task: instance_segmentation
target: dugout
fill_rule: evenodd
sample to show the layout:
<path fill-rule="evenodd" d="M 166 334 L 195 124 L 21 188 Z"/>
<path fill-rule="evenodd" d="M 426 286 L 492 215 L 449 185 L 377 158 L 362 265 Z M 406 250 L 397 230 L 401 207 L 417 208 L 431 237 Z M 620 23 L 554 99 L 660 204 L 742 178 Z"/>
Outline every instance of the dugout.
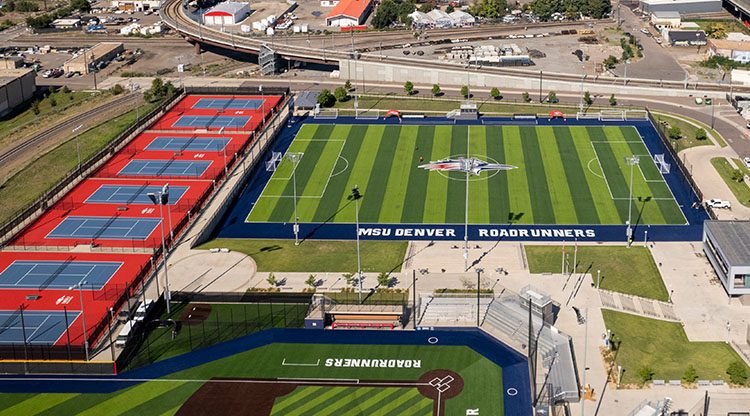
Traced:
<path fill-rule="evenodd" d="M 326 296 L 316 295 L 313 301 L 313 306 L 305 319 L 305 328 L 312 329 L 357 329 L 390 330 L 403 328 L 407 320 L 405 304 L 358 304 L 340 303 Z"/>

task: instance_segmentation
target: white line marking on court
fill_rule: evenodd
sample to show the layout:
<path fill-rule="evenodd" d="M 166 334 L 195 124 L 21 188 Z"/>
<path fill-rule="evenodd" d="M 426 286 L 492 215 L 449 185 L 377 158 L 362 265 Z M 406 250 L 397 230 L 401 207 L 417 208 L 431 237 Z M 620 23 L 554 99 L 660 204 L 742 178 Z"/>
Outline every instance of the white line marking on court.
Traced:
<path fill-rule="evenodd" d="M 610 196 L 614 201 L 615 197 L 613 195 L 613 194 L 607 179 L 606 174 L 604 170 L 600 160 L 598 156 L 598 153 L 594 144 L 594 142 L 591 142 L 592 148 L 595 154 L 595 157 L 600 166 L 600 167 L 602 174 L 602 179 L 604 180 L 610 194 Z"/>
<path fill-rule="evenodd" d="M 606 180 L 606 179 L 603 175 L 603 171 L 601 175 L 597 173 L 591 168 L 591 163 L 595 161 L 599 162 L 598 159 L 599 158 L 593 158 L 587 163 L 587 167 L 590 172 L 594 175 L 598 177 Z M 600 166 L 601 168 L 601 163 Z"/>
<path fill-rule="evenodd" d="M 285 357 L 282 361 L 282 366 L 311 366 L 311 367 L 315 366 L 319 366 L 320 362 L 320 358 L 314 363 L 290 363 L 286 362 L 286 358 Z"/>

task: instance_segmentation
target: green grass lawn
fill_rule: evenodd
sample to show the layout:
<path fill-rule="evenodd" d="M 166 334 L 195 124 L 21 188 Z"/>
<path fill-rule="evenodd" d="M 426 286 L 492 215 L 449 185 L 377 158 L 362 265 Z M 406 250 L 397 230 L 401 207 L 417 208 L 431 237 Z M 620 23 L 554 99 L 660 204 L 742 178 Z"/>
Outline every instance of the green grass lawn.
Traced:
<path fill-rule="evenodd" d="M 0 188 L 0 223 L 8 220 L 43 194 L 77 166 L 76 140 L 69 140 L 48 152 L 32 162 L 5 182 Z M 84 161 L 104 147 L 114 139 L 123 131 L 135 122 L 137 112 L 135 109 L 101 124 L 90 128 L 79 136 L 81 160 Z M 142 115 L 154 108 L 159 103 L 143 104 L 137 111 Z"/>
<path fill-rule="evenodd" d="M 744 26 L 740 21 L 733 19 L 690 19 L 689 22 L 693 22 L 699 25 L 701 30 L 705 30 L 711 25 L 719 24 L 723 25 L 726 29 L 726 33 L 733 32 L 739 32 L 747 34 L 750 34 L 750 29 Z"/>
<path fill-rule="evenodd" d="M 726 370 L 730 363 L 741 359 L 729 344 L 722 342 L 689 342 L 680 323 L 669 322 L 637 316 L 625 313 L 602 309 L 602 312 L 606 327 L 621 340 L 616 362 L 624 368 L 622 382 L 626 384 L 631 383 L 638 383 L 638 370 L 647 365 L 654 371 L 654 379 L 680 379 L 689 365 L 694 365 L 700 379 L 721 379 L 728 380 Z"/>
<path fill-rule="evenodd" d="M 740 182 L 735 181 L 731 177 L 734 169 L 724 157 L 711 158 L 711 163 L 739 202 L 746 206 L 750 207 L 750 188 L 744 181 Z M 744 166 L 741 163 L 740 166 Z"/>
<path fill-rule="evenodd" d="M 316 240 L 302 241 L 299 246 L 295 246 L 293 240 L 220 239 L 215 239 L 201 245 L 199 249 L 220 248 L 226 248 L 247 254 L 255 260 L 259 271 L 264 272 L 342 272 L 357 272 L 356 241 L 338 241 Z M 403 241 L 360 241 L 362 268 L 363 272 L 400 272 L 408 243 Z"/>
<path fill-rule="evenodd" d="M 684 116 L 675 117 L 661 113 L 653 113 L 654 117 L 657 121 L 665 121 L 671 126 L 675 126 L 680 129 L 683 137 L 678 140 L 669 140 L 673 147 L 678 152 L 695 146 L 714 145 L 710 139 L 702 140 L 696 140 L 695 135 L 700 128 L 684 120 L 688 120 L 699 125 L 716 139 L 720 147 L 726 147 L 727 145 L 722 136 L 715 130 L 701 122 Z"/>
<path fill-rule="evenodd" d="M 295 389 L 292 393 L 276 399 L 271 415 L 275 416 L 299 414 L 343 414 L 347 412 L 354 414 L 371 414 L 408 413 L 415 416 L 433 416 L 433 401 L 420 394 L 416 388 L 380 387 L 343 387 L 306 386 Z"/>
<path fill-rule="evenodd" d="M 484 172 L 470 178 L 470 195 L 469 222 L 479 224 L 505 224 L 512 215 L 516 223 L 533 224 L 624 224 L 628 216 L 629 168 L 624 161 L 625 155 L 644 155 L 634 177 L 634 217 L 639 224 L 685 224 L 685 219 L 657 168 L 636 130 L 630 127 L 469 126 L 421 125 L 308 125 L 303 126 L 288 151 L 304 153 L 296 168 L 297 210 L 301 222 L 353 223 L 355 219 L 355 203 L 348 197 L 351 188 L 358 186 L 363 196 L 359 205 L 359 220 L 366 223 L 461 224 L 464 220 L 465 175 L 461 173 L 431 172 L 418 166 L 423 163 L 468 154 L 491 161 L 516 165 L 519 169 L 497 172 Z M 294 218 L 293 162 L 283 159 L 248 216 L 250 222 L 292 222 Z"/>
<path fill-rule="evenodd" d="M 608 290 L 665 301 L 669 299 L 668 292 L 648 248 L 633 245 L 630 249 L 624 246 L 579 246 L 577 255 L 578 265 L 576 271 L 581 272 L 588 271 L 592 277 L 592 284 L 596 283 L 597 270 L 601 270 L 600 288 Z M 541 246 L 525 245 L 530 273 L 560 273 L 562 260 L 562 246 Z M 566 252 L 569 256 L 570 268 L 573 264 L 573 245 L 566 245 Z"/>
<path fill-rule="evenodd" d="M 436 369 L 450 369 L 460 374 L 465 382 L 462 394 L 446 401 L 446 415 L 464 414 L 467 408 L 503 409 L 502 370 L 483 356 L 464 346 L 363 345 L 288 344 L 276 343 L 247 351 L 169 375 L 158 381 L 146 382 L 108 394 L 0 394 L 0 416 L 41 414 L 58 415 L 174 415 L 188 398 L 201 387 L 204 381 L 214 377 L 267 378 L 346 378 L 350 379 L 415 381 L 425 372 Z M 279 414 L 338 414 L 334 413 L 317 413 L 323 406 L 322 400 L 329 399 L 325 405 L 340 406 L 344 393 L 355 399 L 361 398 L 363 393 L 372 393 L 362 402 L 348 402 L 353 408 L 370 406 L 366 400 L 381 401 L 380 405 L 369 409 L 383 408 L 410 402 L 413 406 L 406 406 L 400 411 L 397 405 L 390 414 L 408 416 L 422 413 L 422 402 L 409 391 L 376 392 L 372 390 L 350 391 L 321 389 L 312 399 L 323 397 L 315 402 L 300 400 L 301 390 L 275 400 Z M 322 364 L 329 358 L 351 358 L 421 360 L 421 368 L 362 368 L 326 367 Z M 283 366 L 282 361 L 294 363 L 315 363 L 320 358 L 320 366 Z M 383 396 L 400 393 L 410 397 L 394 397 L 392 401 L 383 400 Z M 309 407 L 312 413 L 303 413 Z M 381 414 L 376 411 L 364 414 Z M 283 412 L 285 405 L 289 412 Z"/>
<path fill-rule="evenodd" d="M 308 304 L 287 304 L 283 305 L 262 303 L 214 303 L 207 319 L 194 325 L 183 324 L 176 337 L 172 339 L 172 328 L 157 328 L 151 331 L 136 355 L 128 365 L 128 369 L 136 368 L 197 349 L 244 336 L 260 330 L 276 327 L 287 328 L 302 327 L 308 308 Z M 171 314 L 164 312 L 161 318 L 163 320 L 171 319 L 179 322 L 186 308 L 191 309 L 191 303 L 172 303 Z"/>

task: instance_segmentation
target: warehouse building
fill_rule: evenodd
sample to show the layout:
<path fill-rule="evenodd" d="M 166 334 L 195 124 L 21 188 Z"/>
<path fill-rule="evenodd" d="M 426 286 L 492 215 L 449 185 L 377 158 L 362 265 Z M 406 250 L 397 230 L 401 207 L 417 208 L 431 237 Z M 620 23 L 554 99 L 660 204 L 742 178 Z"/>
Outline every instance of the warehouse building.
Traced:
<path fill-rule="evenodd" d="M 341 0 L 331 11 L 326 18 L 326 26 L 348 27 L 360 25 L 364 24 L 372 8 L 372 0 Z"/>
<path fill-rule="evenodd" d="M 35 84 L 36 73 L 31 69 L 0 69 L 0 118 L 13 111 L 17 107 L 33 97 L 36 89 L 36 82 Z"/>
<path fill-rule="evenodd" d="M 703 248 L 707 258 L 718 276 L 722 284 L 729 295 L 743 295 L 750 294 L 750 221 L 704 221 Z"/>
<path fill-rule="evenodd" d="M 160 6 L 160 0 L 112 0 L 112 6 L 121 10 L 143 11 L 150 10 L 158 10 Z"/>
<path fill-rule="evenodd" d="M 665 12 L 677 12 L 683 14 L 713 13 L 722 11 L 722 0 L 640 0 L 640 8 L 644 13 Z"/>
<path fill-rule="evenodd" d="M 709 57 L 716 56 L 723 56 L 739 63 L 746 63 L 750 62 L 750 41 L 740 41 L 720 39 L 709 39 L 708 42 L 707 53 Z"/>
<path fill-rule="evenodd" d="M 63 70 L 66 72 L 78 72 L 81 74 L 87 74 L 101 63 L 110 61 L 124 51 L 123 44 L 115 42 L 101 42 L 77 56 L 70 59 L 63 64 Z"/>
<path fill-rule="evenodd" d="M 238 23 L 245 19 L 251 12 L 250 3 L 232 2 L 223 2 L 225 3 L 220 3 L 206 11 L 203 15 L 203 23 L 207 25 L 223 26 L 224 25 L 233 25 Z"/>

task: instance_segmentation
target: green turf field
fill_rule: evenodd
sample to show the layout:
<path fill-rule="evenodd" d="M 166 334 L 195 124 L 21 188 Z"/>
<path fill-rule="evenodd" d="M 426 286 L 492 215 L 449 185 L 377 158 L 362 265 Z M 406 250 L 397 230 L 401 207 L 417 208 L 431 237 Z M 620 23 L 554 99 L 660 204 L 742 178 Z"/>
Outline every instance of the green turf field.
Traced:
<path fill-rule="evenodd" d="M 360 221 L 370 223 L 418 223 L 431 224 L 462 223 L 464 219 L 465 175 L 461 173 L 429 172 L 416 166 L 434 160 L 468 155 L 489 161 L 517 165 L 519 169 L 503 172 L 487 172 L 471 177 L 469 189 L 469 222 L 479 224 L 506 224 L 511 213 L 517 224 L 624 224 L 628 216 L 630 169 L 623 158 L 634 154 L 642 156 L 634 173 L 633 198 L 633 221 L 643 224 L 686 224 L 684 216 L 635 128 L 608 126 L 585 127 L 515 126 L 321 125 L 304 125 L 287 151 L 303 154 L 296 168 L 298 215 L 302 222 L 354 222 L 354 205 L 348 198 L 351 188 L 358 185 L 363 195 L 360 205 Z M 293 162 L 284 158 L 246 219 L 251 222 L 289 222 L 294 220 Z"/>
<path fill-rule="evenodd" d="M 213 409 L 219 414 L 260 414 L 250 398 L 260 388 L 244 379 L 288 378 L 295 379 L 330 379 L 334 383 L 360 380 L 373 382 L 415 381 L 430 370 L 447 369 L 459 374 L 465 383 L 459 395 L 445 401 L 445 414 L 464 414 L 467 408 L 491 409 L 492 414 L 503 414 L 502 369 L 468 347 L 455 346 L 284 344 L 276 343 L 247 351 L 108 394 L 45 393 L 35 394 L 0 394 L 0 415 L 173 415 L 179 411 L 184 414 L 183 404 L 194 401 L 208 385 L 207 379 L 220 377 L 241 379 L 220 383 L 220 388 L 200 403 L 204 409 Z M 433 401 L 420 394 L 415 387 L 333 385 L 327 386 L 301 385 L 286 394 L 273 397 L 271 414 L 296 415 L 334 414 L 339 415 L 431 415 Z M 420 368 L 362 368 L 326 366 L 326 361 L 333 358 L 350 358 L 420 360 Z M 235 413 L 223 413 L 224 401 L 233 401 Z M 244 396 L 238 389 L 247 389 Z"/>

